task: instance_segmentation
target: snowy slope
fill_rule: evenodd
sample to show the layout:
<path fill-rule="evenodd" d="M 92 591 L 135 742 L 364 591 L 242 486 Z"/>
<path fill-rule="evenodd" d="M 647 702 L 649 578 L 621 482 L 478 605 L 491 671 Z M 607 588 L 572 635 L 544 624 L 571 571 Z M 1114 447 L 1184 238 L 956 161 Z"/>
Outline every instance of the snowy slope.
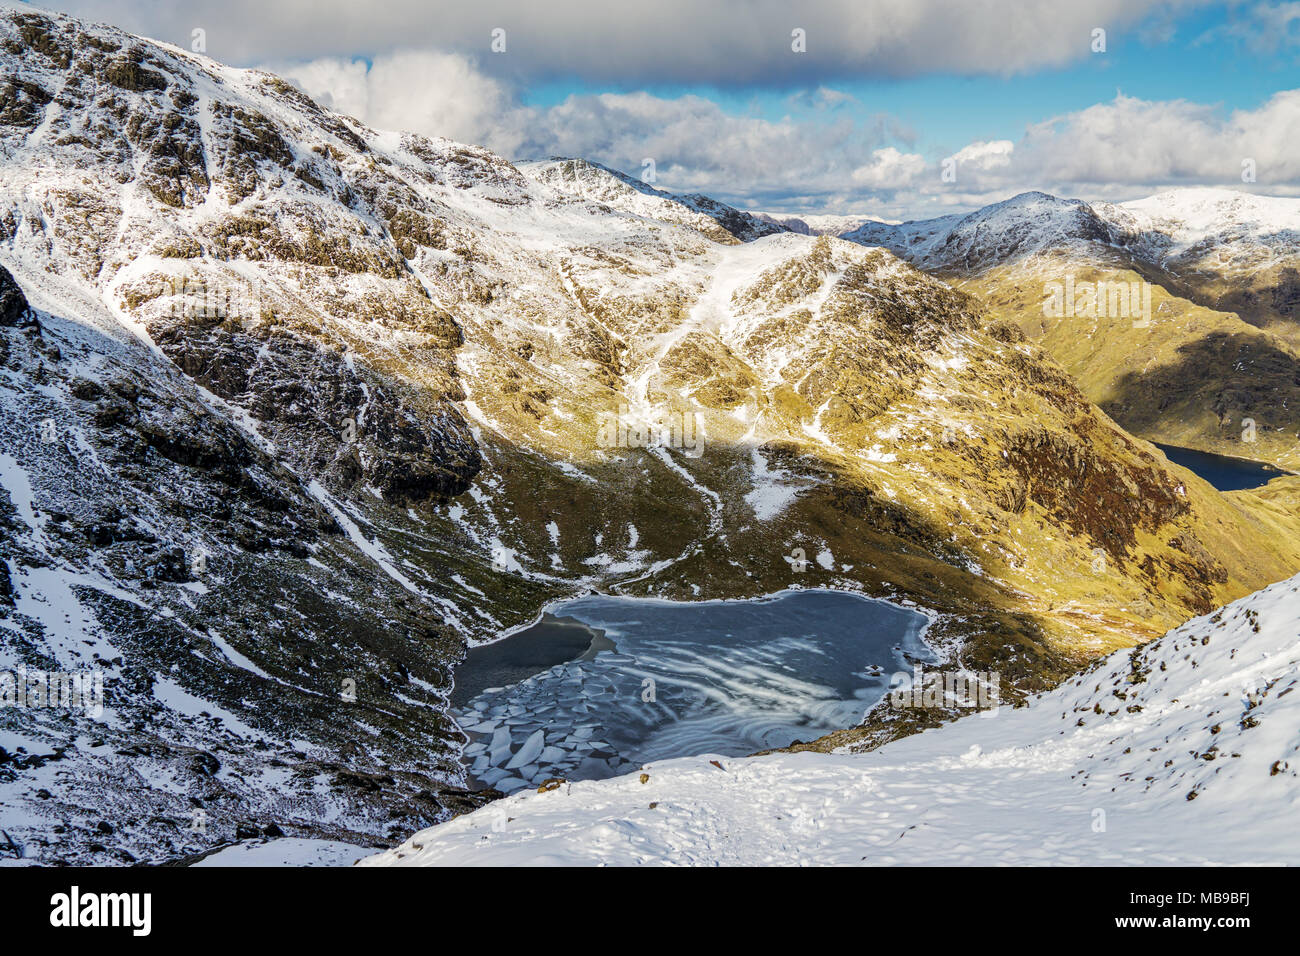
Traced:
<path fill-rule="evenodd" d="M 581 159 L 553 159 L 545 162 L 522 163 L 517 166 L 524 175 L 573 197 L 605 204 L 615 209 L 653 220 L 685 225 L 719 241 L 746 241 L 784 231 L 785 226 L 768 217 L 747 213 L 701 194 L 677 195 L 655 188 L 647 183 L 593 161 Z"/>
<path fill-rule="evenodd" d="M 806 235 L 823 235 L 840 236 L 870 223 L 890 224 L 898 222 L 867 215 L 806 214 L 770 213 L 751 210 L 751 215 L 763 221 L 778 225 L 790 231 Z"/>
<path fill-rule="evenodd" d="M 1040 192 L 1027 192 L 964 215 L 955 215 L 894 225 L 871 222 L 841 236 L 846 240 L 884 247 L 918 265 L 929 268 L 980 269 L 1056 247 L 1091 241 L 1110 242 L 1113 238 L 1106 225 L 1089 205 L 1079 200 L 1062 199 Z"/>
<path fill-rule="evenodd" d="M 1186 188 L 1168 191 L 1143 199 L 1113 205 L 1095 204 L 1101 214 L 1120 222 L 1119 210 L 1132 215 L 1138 228 L 1164 232 L 1172 241 L 1174 249 L 1184 249 L 1213 238 L 1254 238 L 1258 240 L 1287 237 L 1293 242 L 1300 241 L 1300 199 L 1263 196 L 1226 189 L 1204 188 Z"/>
<path fill-rule="evenodd" d="M 1165 864 L 1300 863 L 1300 693 L 1300 578 L 1293 577 L 1190 623 L 1139 649 L 1120 652 L 1024 708 L 974 716 L 863 754 L 780 754 L 714 763 L 708 755 L 659 763 L 623 777 L 519 795 L 415 835 L 400 847 L 363 861 L 367 865 L 608 864 Z"/>

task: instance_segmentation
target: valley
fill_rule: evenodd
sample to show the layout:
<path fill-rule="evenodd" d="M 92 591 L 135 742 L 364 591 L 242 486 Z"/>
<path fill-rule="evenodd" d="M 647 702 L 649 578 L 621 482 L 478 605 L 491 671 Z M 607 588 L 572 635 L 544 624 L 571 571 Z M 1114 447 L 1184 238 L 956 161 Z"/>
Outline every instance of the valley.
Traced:
<path fill-rule="evenodd" d="M 1287 471 L 1300 461 L 1300 423 L 1295 421 L 1298 343 L 1290 292 L 1300 240 L 1300 207 L 1294 199 L 1261 197 L 1226 189 L 1188 189 L 1121 204 L 1094 203 L 1029 192 L 967 215 L 897 225 L 868 223 L 844 237 L 892 249 L 915 264 L 980 297 L 995 314 L 1012 322 L 1059 361 L 1091 399 L 1128 430 L 1152 441 L 1273 463 Z M 1149 315 L 1139 322 L 1103 307 L 1065 321 L 1048 317 L 1051 290 L 1069 282 L 1137 286 L 1150 298 Z"/>

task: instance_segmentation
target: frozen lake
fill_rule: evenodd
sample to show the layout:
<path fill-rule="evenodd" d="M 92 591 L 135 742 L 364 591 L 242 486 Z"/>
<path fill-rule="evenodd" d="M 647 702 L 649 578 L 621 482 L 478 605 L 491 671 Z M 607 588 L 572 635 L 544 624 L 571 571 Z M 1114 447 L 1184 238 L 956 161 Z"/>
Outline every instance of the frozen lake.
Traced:
<path fill-rule="evenodd" d="M 473 649 L 456 672 L 455 718 L 472 740 L 465 753 L 471 782 L 512 792 L 556 776 L 569 780 L 598 779 L 629 771 L 648 761 L 705 753 L 738 756 L 809 739 L 854 724 L 885 694 L 892 672 L 910 670 L 913 661 L 931 659 L 921 636 L 928 618 L 912 609 L 844 592 L 807 589 L 746 601 L 675 602 L 596 595 L 560 603 L 537 623 L 499 642 Z"/>

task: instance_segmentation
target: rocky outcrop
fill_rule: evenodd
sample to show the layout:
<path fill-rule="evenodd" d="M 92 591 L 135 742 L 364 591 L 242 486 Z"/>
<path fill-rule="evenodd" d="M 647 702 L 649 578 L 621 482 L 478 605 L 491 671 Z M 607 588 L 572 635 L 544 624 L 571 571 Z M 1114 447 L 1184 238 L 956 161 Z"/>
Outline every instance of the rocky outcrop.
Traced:
<path fill-rule="evenodd" d="M 6 619 L 0 666 L 3 675 L 60 673 L 99 675 L 102 712 L 67 706 L 0 708 L 0 804 L 24 806 L 22 826 L 6 826 L 26 857 L 49 863 L 125 863 L 182 858 L 256 831 L 379 843 L 483 800 L 461 791 L 455 757 L 458 735 L 442 704 L 464 639 L 446 623 L 445 610 L 419 592 L 428 582 L 401 584 L 353 542 L 301 477 L 208 401 L 189 379 L 140 347 L 111 341 L 61 317 L 42 315 L 41 336 L 0 326 L 0 374 L 6 382 L 6 416 L 0 426 L 0 569 L 0 612 Z M 420 490 L 450 479 L 420 474 L 397 487 Z M 7 284 L 6 308 L 21 300 Z M 51 764 L 69 769 L 50 777 Z"/>
<path fill-rule="evenodd" d="M 26 298 L 8 270 L 0 264 L 0 327 L 20 327 L 34 325 L 36 321 L 28 306 Z"/>
<path fill-rule="evenodd" d="M 207 329 L 178 325 L 157 339 L 163 350 L 185 373 L 220 397 L 248 410 L 264 436 L 271 439 L 300 474 L 315 476 L 338 491 L 350 493 L 367 484 L 398 503 L 442 501 L 465 491 L 480 467 L 479 451 L 456 408 L 431 402 L 418 391 L 365 369 L 348 355 L 339 355 L 281 332 L 253 335 L 214 326 Z"/>

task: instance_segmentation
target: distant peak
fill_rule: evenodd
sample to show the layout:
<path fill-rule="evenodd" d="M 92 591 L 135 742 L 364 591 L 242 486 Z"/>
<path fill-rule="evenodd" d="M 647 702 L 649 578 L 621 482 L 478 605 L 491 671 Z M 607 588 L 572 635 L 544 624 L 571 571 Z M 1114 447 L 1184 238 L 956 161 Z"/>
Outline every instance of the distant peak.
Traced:
<path fill-rule="evenodd" d="M 1065 207 L 1069 207 L 1087 205 L 1082 200 L 1060 197 L 1038 190 L 1032 190 L 1017 194 L 1006 200 L 984 207 L 984 209 L 1005 209 L 1047 205 Z"/>

